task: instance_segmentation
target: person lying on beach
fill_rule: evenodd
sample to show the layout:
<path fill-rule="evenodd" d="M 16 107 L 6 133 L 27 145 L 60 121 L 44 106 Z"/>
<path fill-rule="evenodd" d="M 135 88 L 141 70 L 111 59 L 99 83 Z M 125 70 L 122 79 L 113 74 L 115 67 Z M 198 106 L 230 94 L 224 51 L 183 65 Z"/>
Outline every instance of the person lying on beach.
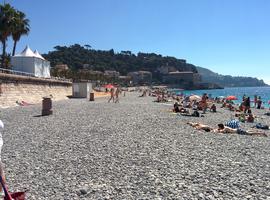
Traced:
<path fill-rule="evenodd" d="M 218 129 L 214 129 L 215 134 L 216 133 L 233 134 L 248 135 L 252 136 L 251 135 L 263 136 L 267 137 L 267 134 L 263 132 L 256 131 L 250 130 L 244 130 L 240 128 L 238 128 L 236 129 L 225 126 L 223 125 L 225 124 L 218 124 Z"/>
<path fill-rule="evenodd" d="M 184 113 L 181 113 L 182 116 L 197 117 L 204 117 L 204 115 L 201 115 L 196 109 L 191 115 L 188 111 Z"/>
<path fill-rule="evenodd" d="M 213 130 L 214 129 L 210 127 L 210 126 L 199 123 L 188 122 L 186 123 L 198 130 L 203 130 L 207 132 L 209 132 Z"/>

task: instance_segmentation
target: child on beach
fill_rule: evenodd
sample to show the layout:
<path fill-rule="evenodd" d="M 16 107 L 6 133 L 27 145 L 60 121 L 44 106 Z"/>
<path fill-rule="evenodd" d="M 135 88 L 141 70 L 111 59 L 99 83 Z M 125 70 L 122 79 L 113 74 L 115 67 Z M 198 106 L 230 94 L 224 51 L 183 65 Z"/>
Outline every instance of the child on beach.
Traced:
<path fill-rule="evenodd" d="M 210 111 L 215 112 L 216 112 L 216 105 L 214 104 L 213 103 L 210 109 Z"/>

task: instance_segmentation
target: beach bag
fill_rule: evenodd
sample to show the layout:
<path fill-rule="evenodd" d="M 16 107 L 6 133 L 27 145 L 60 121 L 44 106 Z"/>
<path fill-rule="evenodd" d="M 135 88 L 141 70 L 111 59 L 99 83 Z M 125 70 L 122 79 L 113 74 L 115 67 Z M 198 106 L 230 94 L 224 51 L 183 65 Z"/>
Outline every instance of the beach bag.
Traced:
<path fill-rule="evenodd" d="M 192 116 L 196 117 L 200 117 L 200 113 L 196 110 L 195 110 L 192 115 Z"/>
<path fill-rule="evenodd" d="M 2 178 L 0 175 L 0 181 L 5 195 L 4 200 L 25 200 L 25 192 L 18 192 L 10 193 L 8 192 L 7 187 L 4 183 Z"/>
<path fill-rule="evenodd" d="M 234 129 L 236 129 L 240 128 L 239 121 L 234 119 L 232 120 L 231 120 L 225 123 L 224 125 Z"/>
<path fill-rule="evenodd" d="M 268 112 L 263 115 L 265 115 L 270 116 L 270 112 Z"/>
<path fill-rule="evenodd" d="M 255 127 L 259 129 L 261 129 L 268 130 L 269 128 L 269 126 L 267 125 L 262 125 L 261 123 L 257 123 Z"/>

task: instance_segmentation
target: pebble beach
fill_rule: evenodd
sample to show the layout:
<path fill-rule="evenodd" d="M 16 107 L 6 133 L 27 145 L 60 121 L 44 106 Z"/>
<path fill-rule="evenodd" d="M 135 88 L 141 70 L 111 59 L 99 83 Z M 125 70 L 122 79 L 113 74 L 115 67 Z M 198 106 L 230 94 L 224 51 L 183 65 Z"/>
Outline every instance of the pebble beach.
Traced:
<path fill-rule="evenodd" d="M 41 116 L 41 105 L 2 109 L 0 113 L 1 119 L 5 125 L 5 129 L 2 134 L 4 142 L 2 153 L 2 158 L 8 186 L 11 191 L 22 191 L 27 190 L 27 199 L 63 199 L 67 200 L 80 199 L 191 199 L 224 199 L 228 200 L 241 199 L 270 199 L 270 132 L 266 132 L 269 137 L 262 137 L 231 134 L 218 134 L 196 130 L 185 123 L 190 122 L 199 122 L 215 127 L 219 123 L 223 123 L 232 118 L 232 112 L 221 108 L 217 105 L 217 113 L 206 113 L 204 117 L 194 117 L 180 116 L 169 112 L 173 103 L 154 103 L 155 98 L 151 97 L 138 98 L 139 93 L 127 93 L 125 97 L 120 96 L 120 103 L 107 103 L 108 97 L 97 98 L 94 102 L 90 102 L 85 99 L 75 99 L 53 102 L 53 115 L 47 116 Z M 270 117 L 262 114 L 269 110 L 257 110 L 253 109 L 253 113 L 259 117 L 255 121 L 270 125 Z M 240 123 L 242 127 L 249 128 L 255 124 Z"/>

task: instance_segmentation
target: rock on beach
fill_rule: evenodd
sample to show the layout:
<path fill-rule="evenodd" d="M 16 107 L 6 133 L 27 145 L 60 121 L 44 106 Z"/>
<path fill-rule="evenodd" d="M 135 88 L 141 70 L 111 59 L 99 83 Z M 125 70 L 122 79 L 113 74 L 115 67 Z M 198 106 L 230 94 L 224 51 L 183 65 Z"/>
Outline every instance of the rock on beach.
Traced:
<path fill-rule="evenodd" d="M 8 186 L 11 191 L 22 191 L 27 190 L 27 199 L 172 199 L 266 199 L 270 197 L 270 137 L 256 137 L 239 135 L 219 134 L 198 131 L 187 125 L 187 121 L 200 122 L 214 126 L 232 118 L 232 112 L 221 109 L 219 104 L 217 113 L 208 113 L 203 117 L 198 118 L 178 116 L 167 111 L 173 107 L 166 104 L 154 103 L 152 97 L 138 98 L 139 94 L 134 92 L 120 98 L 120 103 L 107 103 L 108 98 L 100 98 L 93 102 L 89 102 L 85 99 L 71 99 L 63 101 L 53 102 L 53 115 L 40 117 L 41 109 L 40 105 L 1 109 L 1 119 L 5 125 L 3 133 L 4 145 L 2 151 L 2 157 Z M 267 111 L 253 110 L 260 117 L 255 120 L 265 124 L 270 124 L 270 117 L 262 114 Z M 255 124 L 240 124 L 247 129 Z"/>

